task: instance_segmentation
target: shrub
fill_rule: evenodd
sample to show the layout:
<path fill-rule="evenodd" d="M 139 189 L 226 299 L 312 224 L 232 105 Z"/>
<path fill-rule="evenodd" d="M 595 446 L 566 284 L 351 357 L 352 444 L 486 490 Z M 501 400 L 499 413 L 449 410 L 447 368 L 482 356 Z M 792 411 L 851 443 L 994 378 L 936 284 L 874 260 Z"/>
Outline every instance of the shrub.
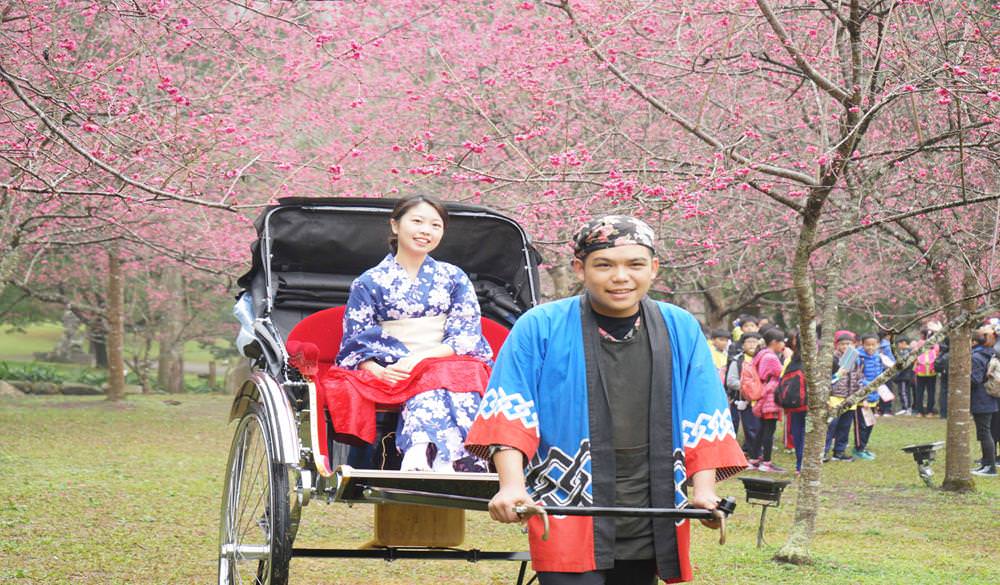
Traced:
<path fill-rule="evenodd" d="M 51 367 L 32 362 L 20 364 L 16 364 L 8 362 L 0 362 L 0 379 L 11 380 L 22 380 L 30 382 L 41 382 L 62 383 L 64 379 L 57 370 Z"/>

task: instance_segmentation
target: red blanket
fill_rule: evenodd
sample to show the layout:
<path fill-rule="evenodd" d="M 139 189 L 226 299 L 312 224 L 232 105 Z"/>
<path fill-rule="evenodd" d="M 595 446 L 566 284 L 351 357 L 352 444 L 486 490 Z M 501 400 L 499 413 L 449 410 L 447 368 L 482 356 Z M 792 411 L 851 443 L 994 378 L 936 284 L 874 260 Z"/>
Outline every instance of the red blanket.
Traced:
<path fill-rule="evenodd" d="M 453 392 L 476 392 L 483 395 L 490 373 L 490 368 L 480 360 L 467 356 L 453 356 L 441 358 L 430 358 L 420 361 L 413 369 L 409 378 L 396 384 L 391 384 L 364 370 L 350 370 L 332 365 L 322 378 L 321 383 L 334 431 L 334 437 L 337 441 L 350 444 L 372 443 L 376 436 L 375 414 L 377 405 L 396 406 L 425 391 L 443 389 Z"/>

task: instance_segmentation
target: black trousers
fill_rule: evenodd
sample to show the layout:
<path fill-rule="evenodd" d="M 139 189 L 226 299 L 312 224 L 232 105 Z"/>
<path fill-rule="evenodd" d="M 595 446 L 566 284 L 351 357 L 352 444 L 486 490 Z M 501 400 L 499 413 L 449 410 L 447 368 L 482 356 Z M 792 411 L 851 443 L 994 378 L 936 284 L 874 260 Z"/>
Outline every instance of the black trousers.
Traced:
<path fill-rule="evenodd" d="M 770 462 L 772 459 L 772 454 L 774 439 L 777 423 L 777 419 L 761 419 L 761 427 L 753 453 L 759 453 L 763 462 Z"/>
<path fill-rule="evenodd" d="M 613 569 L 578 573 L 542 572 L 537 573 L 539 585 L 655 585 L 657 578 L 655 560 L 616 560 Z"/>
<path fill-rule="evenodd" d="M 996 468 L 996 438 L 993 434 L 991 427 L 992 420 L 997 413 L 982 413 L 978 414 L 974 413 L 973 418 L 975 423 L 977 439 L 979 440 L 982 454 L 981 465 L 987 467 Z"/>
<path fill-rule="evenodd" d="M 937 376 L 917 376 L 916 380 L 914 398 L 914 413 L 919 414 L 932 414 L 935 410 L 936 386 Z M 924 401 L 925 394 L 927 398 L 925 408 Z"/>

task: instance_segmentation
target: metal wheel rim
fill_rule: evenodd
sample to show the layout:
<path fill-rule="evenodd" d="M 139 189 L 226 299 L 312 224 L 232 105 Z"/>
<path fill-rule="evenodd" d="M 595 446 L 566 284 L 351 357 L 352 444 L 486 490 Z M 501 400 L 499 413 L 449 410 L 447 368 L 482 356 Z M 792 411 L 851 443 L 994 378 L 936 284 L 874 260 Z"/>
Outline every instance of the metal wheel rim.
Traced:
<path fill-rule="evenodd" d="M 235 584 L 268 585 L 271 581 L 273 529 L 270 511 L 272 504 L 272 484 L 269 446 L 266 441 L 262 420 L 256 415 L 248 415 L 240 422 L 233 454 L 234 460 L 230 466 L 223 522 L 223 535 L 220 553 L 220 584 Z"/>

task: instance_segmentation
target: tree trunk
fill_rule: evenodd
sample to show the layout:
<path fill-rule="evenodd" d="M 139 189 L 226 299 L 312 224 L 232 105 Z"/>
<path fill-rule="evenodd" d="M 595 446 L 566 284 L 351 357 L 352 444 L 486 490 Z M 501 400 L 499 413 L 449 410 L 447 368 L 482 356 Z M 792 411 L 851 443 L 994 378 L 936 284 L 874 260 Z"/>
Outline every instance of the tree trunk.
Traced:
<path fill-rule="evenodd" d="M 119 254 L 117 245 L 113 244 L 108 250 L 107 312 L 108 331 L 107 336 L 108 386 L 107 399 L 111 401 L 119 401 L 125 398 L 124 334 L 124 287 Z"/>
<path fill-rule="evenodd" d="M 159 335 L 159 345 L 157 385 L 168 393 L 180 393 L 184 391 L 183 364 L 183 344 L 181 340 L 184 320 L 184 312 L 181 274 L 175 269 L 169 269 L 164 273 L 163 284 L 169 299 L 166 305 Z"/>
<path fill-rule="evenodd" d="M 575 284 L 575 280 L 573 272 L 569 266 L 561 264 L 557 266 L 553 266 L 548 269 L 548 273 L 552 280 L 554 290 L 553 293 L 554 298 L 564 298 L 570 296 L 573 292 Z"/>
<path fill-rule="evenodd" d="M 800 350 L 807 382 L 807 399 L 808 407 L 802 469 L 799 479 L 794 521 L 786 542 L 774 556 L 775 560 L 796 564 L 811 563 L 810 548 L 814 536 L 820 501 L 822 461 L 826 435 L 830 386 L 829 370 L 821 366 L 832 359 L 832 344 L 826 342 L 821 349 L 818 344 L 815 293 L 809 274 L 809 255 L 806 250 L 811 244 L 815 227 L 811 228 L 806 244 L 801 239 L 792 271 L 800 314 Z M 840 287 L 842 263 L 847 245 L 842 241 L 836 247 L 828 268 L 828 288 L 824 305 L 825 311 L 820 323 L 834 323 L 837 308 L 836 295 Z"/>
<path fill-rule="evenodd" d="M 972 423 L 970 411 L 971 349 L 972 323 L 966 322 L 960 326 L 950 338 L 948 385 L 948 401 L 945 476 L 942 485 L 942 490 L 957 492 L 971 491 L 974 487 L 970 470 L 970 438 Z M 966 266 L 963 282 L 963 297 L 970 297 L 975 287 L 975 274 Z M 963 308 L 969 311 L 975 310 L 974 301 L 965 301 Z"/>
<path fill-rule="evenodd" d="M 705 317 L 708 327 L 713 328 L 730 328 L 726 322 L 727 308 L 728 308 L 722 293 L 713 290 L 705 283 L 700 282 L 696 284 L 702 291 L 705 307 Z"/>

